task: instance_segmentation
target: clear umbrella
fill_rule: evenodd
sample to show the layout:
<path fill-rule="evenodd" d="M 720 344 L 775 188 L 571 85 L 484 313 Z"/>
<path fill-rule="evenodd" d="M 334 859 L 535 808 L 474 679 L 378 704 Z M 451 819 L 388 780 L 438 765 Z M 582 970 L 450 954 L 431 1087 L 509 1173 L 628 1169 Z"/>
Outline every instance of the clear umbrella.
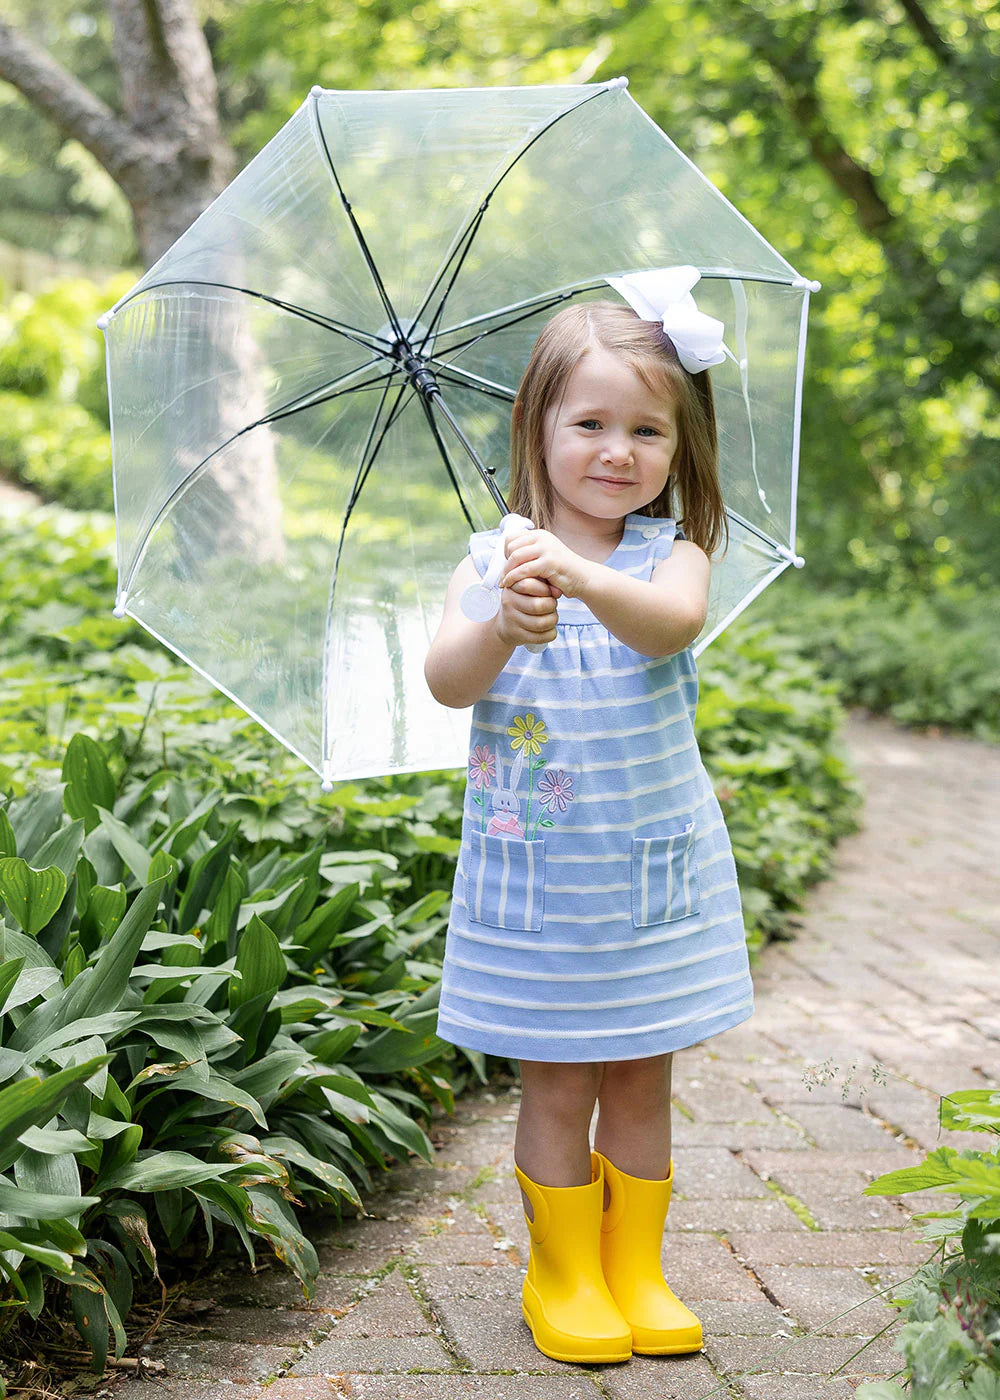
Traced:
<path fill-rule="evenodd" d="M 450 576 L 473 531 L 493 528 L 506 511 L 510 406 L 535 337 L 552 312 L 570 300 L 608 297 L 607 278 L 688 264 L 699 271 L 698 307 L 725 323 L 731 355 L 712 371 L 720 433 L 720 468 L 732 542 L 713 574 L 710 616 L 694 650 L 702 650 L 751 599 L 793 562 L 802 367 L 810 283 L 773 249 L 646 115 L 616 78 L 612 83 L 503 89 L 345 92 L 316 89 L 270 142 L 100 322 L 105 331 L 112 426 L 119 582 L 117 604 L 245 709 L 325 780 L 464 766 L 468 716 L 439 706 L 427 690 L 422 668 Z"/>

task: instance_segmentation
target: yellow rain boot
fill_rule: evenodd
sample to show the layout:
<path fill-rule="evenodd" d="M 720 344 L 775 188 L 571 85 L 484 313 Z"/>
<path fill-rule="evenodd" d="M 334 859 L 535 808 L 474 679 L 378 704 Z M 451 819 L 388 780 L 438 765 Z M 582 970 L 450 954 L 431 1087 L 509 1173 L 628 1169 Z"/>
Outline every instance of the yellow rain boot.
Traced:
<path fill-rule="evenodd" d="M 567 1188 L 545 1187 L 531 1180 L 515 1165 L 515 1175 L 532 1208 L 535 1219 L 527 1221 L 531 1244 L 528 1269 L 522 1292 L 522 1311 L 538 1349 L 553 1360 L 581 1363 L 607 1363 L 628 1360 L 632 1351 L 630 1328 L 612 1298 L 602 1274 L 600 1236 L 604 1194 L 604 1181 L 599 1154 L 591 1153 L 592 1184 Z"/>
<path fill-rule="evenodd" d="M 697 1317 L 675 1296 L 663 1277 L 660 1260 L 663 1232 L 673 1184 L 673 1161 L 667 1180 L 651 1180 L 634 1177 L 619 1170 L 606 1158 L 602 1158 L 610 1199 L 602 1222 L 601 1245 L 602 1269 L 612 1296 L 631 1327 L 633 1352 L 649 1355 L 676 1354 L 698 1351 L 702 1345 L 702 1327 Z"/>

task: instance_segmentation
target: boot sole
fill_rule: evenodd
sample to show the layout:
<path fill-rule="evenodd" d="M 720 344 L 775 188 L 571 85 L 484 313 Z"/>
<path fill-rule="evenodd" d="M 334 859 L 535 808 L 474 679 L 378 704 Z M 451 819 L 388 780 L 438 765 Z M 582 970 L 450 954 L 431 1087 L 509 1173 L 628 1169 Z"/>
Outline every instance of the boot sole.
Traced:
<path fill-rule="evenodd" d="M 546 1323 L 541 1324 L 546 1333 L 553 1338 L 553 1342 L 544 1344 L 539 1340 L 538 1330 L 526 1305 L 522 1300 L 522 1315 L 531 1332 L 536 1348 L 549 1358 L 565 1362 L 597 1364 L 627 1361 L 632 1355 L 631 1341 L 622 1348 L 608 1340 L 607 1345 L 595 1341 L 590 1348 L 582 1347 L 578 1344 L 585 1340 L 557 1332 Z"/>
<path fill-rule="evenodd" d="M 635 1354 L 644 1355 L 668 1355 L 693 1353 L 701 1351 L 703 1347 L 703 1338 L 701 1332 L 686 1338 L 680 1335 L 673 1341 L 661 1338 L 657 1339 L 655 1335 L 646 1337 L 633 1331 L 632 1349 Z"/>

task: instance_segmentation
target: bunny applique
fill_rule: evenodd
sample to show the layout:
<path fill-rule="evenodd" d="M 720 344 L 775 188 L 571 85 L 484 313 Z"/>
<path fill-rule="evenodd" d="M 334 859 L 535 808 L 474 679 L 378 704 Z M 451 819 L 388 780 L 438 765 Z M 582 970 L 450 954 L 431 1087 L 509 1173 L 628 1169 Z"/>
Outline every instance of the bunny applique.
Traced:
<path fill-rule="evenodd" d="M 524 829 L 520 821 L 520 800 L 516 791 L 524 763 L 524 747 L 518 749 L 514 758 L 508 787 L 503 784 L 503 768 L 499 747 L 495 749 L 497 786 L 492 795 L 493 814 L 486 829 L 486 835 L 512 836 L 524 838 Z"/>

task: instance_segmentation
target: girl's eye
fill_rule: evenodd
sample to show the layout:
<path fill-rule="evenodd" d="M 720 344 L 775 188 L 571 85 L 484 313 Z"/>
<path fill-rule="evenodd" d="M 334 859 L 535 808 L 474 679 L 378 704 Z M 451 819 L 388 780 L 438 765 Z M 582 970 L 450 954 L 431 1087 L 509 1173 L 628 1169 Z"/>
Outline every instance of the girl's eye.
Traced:
<path fill-rule="evenodd" d="M 655 436 L 659 435 L 656 429 L 648 426 L 642 426 L 636 430 L 638 434 Z"/>
<path fill-rule="evenodd" d="M 598 421 L 594 419 L 588 419 L 584 420 L 581 420 L 578 426 L 590 430 L 597 429 L 600 425 Z"/>

